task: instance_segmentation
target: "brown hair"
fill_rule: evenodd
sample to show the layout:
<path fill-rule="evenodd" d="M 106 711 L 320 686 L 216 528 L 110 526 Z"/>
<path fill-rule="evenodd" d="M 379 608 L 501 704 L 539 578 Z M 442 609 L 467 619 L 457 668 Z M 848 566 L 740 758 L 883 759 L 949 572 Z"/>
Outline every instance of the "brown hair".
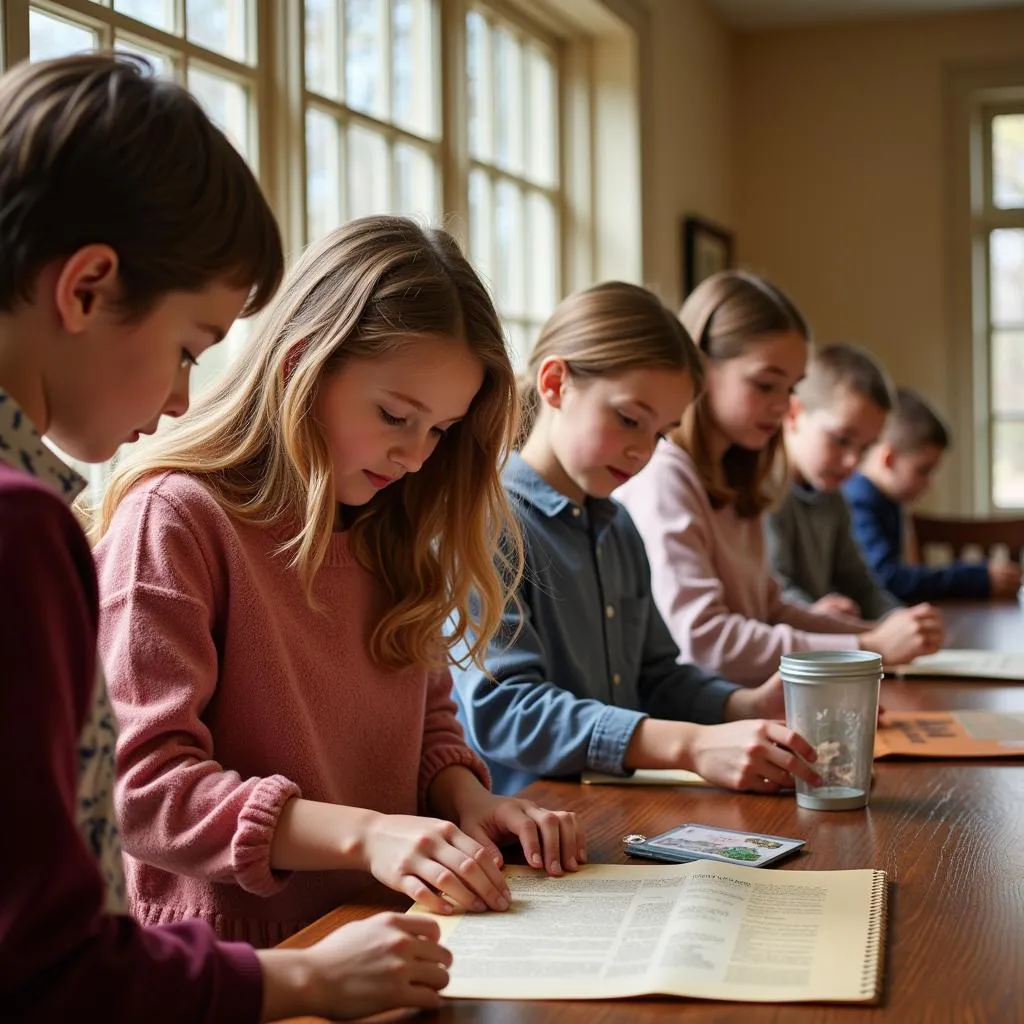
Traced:
<path fill-rule="evenodd" d="M 539 404 L 536 383 L 538 370 L 546 358 L 557 355 L 564 360 L 571 376 L 581 379 L 623 373 L 635 368 L 663 368 L 688 373 L 697 392 L 703 385 L 703 368 L 693 342 L 680 322 L 651 291 L 636 285 L 612 280 L 573 294 L 562 301 L 545 324 L 531 352 L 526 371 L 520 378 L 521 424 L 518 443 L 523 444 L 534 424 Z"/>
<path fill-rule="evenodd" d="M 882 365 L 864 350 L 848 344 L 832 344 L 812 354 L 805 377 L 797 386 L 797 394 L 806 409 L 826 408 L 832 401 L 835 388 L 843 388 L 866 399 L 887 413 L 895 406 L 896 396 L 891 383 Z"/>
<path fill-rule="evenodd" d="M 943 419 L 920 393 L 910 388 L 900 387 L 896 393 L 896 403 L 890 415 L 882 438 L 883 442 L 891 444 L 898 452 L 910 453 L 932 444 L 945 452 L 952 444 L 950 429 Z"/>
<path fill-rule="evenodd" d="M 378 216 L 355 220 L 307 248 L 245 349 L 218 384 L 200 398 L 187 416 L 159 433 L 145 449 L 124 458 L 105 495 L 97 532 L 105 533 L 122 498 L 144 478 L 166 471 L 187 472 L 199 478 L 235 518 L 264 527 L 285 527 L 291 536 L 283 545 L 309 594 L 335 527 L 337 509 L 328 447 L 313 412 L 322 383 L 353 359 L 375 359 L 417 344 L 417 339 L 442 337 L 467 344 L 484 368 L 484 380 L 465 417 L 445 433 L 422 468 L 382 491 L 358 511 L 351 527 L 351 547 L 360 563 L 375 575 L 385 593 L 386 608 L 368 640 L 372 656 L 382 665 L 436 667 L 444 663 L 443 627 L 453 615 L 448 645 L 473 638 L 469 654 L 478 665 L 499 623 L 509 589 L 519 586 L 523 547 L 498 476 L 514 436 L 516 419 L 515 381 L 498 316 L 483 284 L 450 236 L 399 217 Z M 504 556 L 494 554 L 502 537 Z"/>
<path fill-rule="evenodd" d="M 10 312 L 22 301 L 29 301 L 38 272 L 50 261 L 69 256 L 87 244 L 106 243 L 118 254 L 123 307 L 130 318 L 142 317 L 162 295 L 174 291 L 197 291 L 217 281 L 252 290 L 243 316 L 262 308 L 276 291 L 284 271 L 279 227 L 247 163 L 184 88 L 156 77 L 143 59 L 120 54 L 91 54 L 16 66 L 0 77 L 0 311 Z"/>
<path fill-rule="evenodd" d="M 810 333 L 806 321 L 791 300 L 781 291 L 757 275 L 739 271 L 723 271 L 704 280 L 684 302 L 679 317 L 706 359 L 714 363 L 739 357 L 762 334 L 795 331 L 809 341 Z M 785 451 L 780 430 L 761 451 L 753 451 L 732 444 L 719 464 L 712 458 L 709 446 L 711 420 L 706 392 L 691 405 L 671 439 L 690 455 L 714 508 L 734 505 L 738 515 L 749 518 L 759 515 L 776 500 L 784 478 Z"/>

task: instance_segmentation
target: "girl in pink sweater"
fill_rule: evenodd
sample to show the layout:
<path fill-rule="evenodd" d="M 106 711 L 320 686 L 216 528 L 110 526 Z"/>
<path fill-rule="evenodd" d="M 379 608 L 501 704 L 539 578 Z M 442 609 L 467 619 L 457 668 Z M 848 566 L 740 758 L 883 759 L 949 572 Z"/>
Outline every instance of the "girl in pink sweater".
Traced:
<path fill-rule="evenodd" d="M 515 427 L 515 384 L 497 315 L 480 281 L 449 236 L 400 218 L 376 217 L 352 222 L 306 251 L 245 354 L 184 420 L 119 469 L 103 503 L 97 552 L 102 600 L 100 641 L 120 726 L 117 797 L 133 912 L 146 922 L 208 919 L 220 935 L 272 945 L 365 888 L 365 873 L 441 912 L 508 908 L 498 843 L 518 837 L 530 864 L 556 874 L 586 858 L 573 816 L 489 793 L 486 768 L 465 744 L 454 714 L 442 627 L 451 617 L 459 640 L 472 628 L 471 658 L 481 658 L 507 596 L 492 557 L 502 531 L 514 530 L 497 472 Z M 514 543 L 507 578 L 518 580 L 521 545 Z M 480 598 L 473 621 L 468 612 L 470 591 Z"/>
<path fill-rule="evenodd" d="M 778 668 L 780 655 L 792 651 L 866 648 L 886 655 L 900 640 L 901 622 L 888 619 L 871 628 L 856 618 L 818 612 L 783 600 L 765 557 L 762 515 L 786 484 L 781 428 L 793 388 L 804 375 L 810 331 L 799 311 L 783 293 L 758 276 L 728 270 L 703 281 L 685 302 L 679 317 L 703 353 L 706 367 L 705 390 L 685 414 L 681 426 L 659 444 L 648 467 L 617 490 L 615 495 L 629 510 L 643 538 L 651 564 L 654 598 L 684 658 L 745 685 L 757 685 Z"/>

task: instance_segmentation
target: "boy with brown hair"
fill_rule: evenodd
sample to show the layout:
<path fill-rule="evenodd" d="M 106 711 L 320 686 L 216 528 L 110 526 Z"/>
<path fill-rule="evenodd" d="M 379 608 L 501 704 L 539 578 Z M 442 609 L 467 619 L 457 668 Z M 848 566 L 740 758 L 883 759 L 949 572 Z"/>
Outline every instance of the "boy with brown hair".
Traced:
<path fill-rule="evenodd" d="M 45 434 L 71 456 L 93 463 L 110 458 L 119 446 L 155 429 L 160 416 L 186 412 L 190 366 L 226 333 L 235 318 L 261 309 L 275 292 L 284 268 L 280 238 L 272 213 L 244 161 L 183 88 L 142 74 L 146 65 L 124 56 L 90 55 L 15 67 L 0 78 L 0 654 L 0 772 L 8 785 L 0 858 L 0 1001 L 4 1021 L 253 1022 L 303 1014 L 361 1016 L 398 1006 L 437 1006 L 451 956 L 437 944 L 437 925 L 387 914 L 348 926 L 306 951 L 258 951 L 239 943 L 218 942 L 208 925 L 192 922 L 145 929 L 124 913 L 124 878 L 112 805 L 116 727 L 96 657 L 99 595 L 89 546 L 69 507 L 85 482 L 42 442 Z"/>
<path fill-rule="evenodd" d="M 1020 567 L 1004 562 L 975 563 L 957 562 L 940 568 L 903 562 L 904 507 L 916 501 L 926 491 L 945 451 L 951 446 L 950 430 L 922 395 L 908 388 L 899 388 L 895 406 L 879 444 L 868 455 L 859 473 L 853 475 L 842 490 L 849 505 L 854 534 L 868 563 L 886 587 L 905 602 L 963 598 L 1014 598 L 1021 583 Z"/>
<path fill-rule="evenodd" d="M 792 400 L 783 427 L 791 484 L 780 505 L 767 516 L 766 530 L 770 560 L 787 599 L 803 602 L 821 611 L 870 622 L 886 641 L 890 660 L 895 663 L 933 652 L 942 644 L 943 630 L 938 612 L 927 604 L 907 609 L 881 585 L 864 562 L 852 533 L 850 516 L 840 489 L 881 434 L 895 397 L 883 368 L 866 352 L 853 346 L 834 344 L 814 354 Z"/>

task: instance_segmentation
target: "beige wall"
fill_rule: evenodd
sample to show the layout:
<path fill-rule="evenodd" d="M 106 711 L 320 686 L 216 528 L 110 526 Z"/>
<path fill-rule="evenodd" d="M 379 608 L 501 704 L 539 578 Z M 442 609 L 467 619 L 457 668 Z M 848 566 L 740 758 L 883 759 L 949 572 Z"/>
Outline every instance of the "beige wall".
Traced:
<path fill-rule="evenodd" d="M 847 340 L 866 346 L 884 359 L 896 381 L 920 387 L 948 412 L 953 410 L 955 389 L 967 385 L 953 374 L 949 310 L 950 214 L 944 73 L 950 66 L 991 64 L 1024 56 L 1024 8 L 1013 10 L 740 35 L 735 36 L 734 220 L 741 264 L 762 271 L 792 293 L 822 339 Z M 945 472 L 933 498 L 935 508 L 967 507 L 967 496 L 954 493 L 955 472 Z M 958 449 L 966 455 L 970 446 L 964 438 Z"/>
<path fill-rule="evenodd" d="M 680 300 L 681 282 L 680 220 L 688 211 L 728 224 L 733 220 L 734 204 L 734 36 L 700 0 L 637 0 L 648 12 L 641 79 L 644 174 L 644 280 L 674 306 Z"/>

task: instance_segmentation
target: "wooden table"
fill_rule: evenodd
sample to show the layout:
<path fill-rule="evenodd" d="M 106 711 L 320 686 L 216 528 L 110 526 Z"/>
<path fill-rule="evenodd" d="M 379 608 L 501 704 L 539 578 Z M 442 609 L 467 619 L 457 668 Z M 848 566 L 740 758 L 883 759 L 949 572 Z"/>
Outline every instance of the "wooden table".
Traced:
<path fill-rule="evenodd" d="M 574 1003 L 454 1001 L 421 1020 L 497 1024 L 627 1024 L 681 1017 L 687 1021 L 723 1024 L 882 1021 L 900 1022 L 949 1021 L 958 1024 L 1016 1024 L 1024 1019 L 1024 763 L 878 762 L 869 809 L 851 812 L 814 812 L 797 808 L 793 795 L 761 796 L 713 790 L 604 787 L 542 781 L 523 793 L 543 805 L 575 810 L 587 828 L 592 861 L 626 864 L 621 838 L 631 832 L 657 833 L 689 820 L 736 829 L 799 836 L 806 839 L 808 854 L 774 870 L 878 868 L 888 871 L 891 884 L 885 989 L 880 1006 L 715 1003 L 664 999 Z M 883 685 L 883 703 L 891 710 L 981 708 L 1024 711 L 1024 685 L 889 679 Z M 992 606 L 987 612 L 949 610 L 951 643 L 1000 649 L 1013 649 L 1012 638 L 1019 634 L 1024 651 L 1024 614 L 1015 606 Z M 287 941 L 293 947 L 307 945 L 344 923 L 383 909 L 404 909 L 409 901 L 376 886 L 363 903 L 338 909 Z"/>

